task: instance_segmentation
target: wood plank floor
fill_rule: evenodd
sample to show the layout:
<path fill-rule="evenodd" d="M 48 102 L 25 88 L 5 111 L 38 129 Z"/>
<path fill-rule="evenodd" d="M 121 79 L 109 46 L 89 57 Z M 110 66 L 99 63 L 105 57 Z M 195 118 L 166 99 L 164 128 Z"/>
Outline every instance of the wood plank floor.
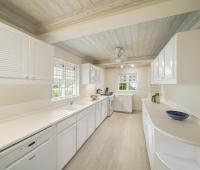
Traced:
<path fill-rule="evenodd" d="M 138 112 L 133 114 L 119 113 L 115 113 L 110 117 L 106 119 L 103 123 L 95 132 L 83 146 L 71 161 L 67 165 L 64 170 L 150 170 L 149 165 L 145 143 L 142 125 L 142 114 Z"/>

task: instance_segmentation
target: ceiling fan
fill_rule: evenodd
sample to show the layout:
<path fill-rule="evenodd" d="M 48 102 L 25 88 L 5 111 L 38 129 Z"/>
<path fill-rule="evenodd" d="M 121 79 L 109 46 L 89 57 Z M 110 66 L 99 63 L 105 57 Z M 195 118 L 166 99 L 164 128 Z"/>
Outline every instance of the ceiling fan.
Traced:
<path fill-rule="evenodd" d="M 113 57 L 114 62 L 118 63 L 122 63 L 127 59 L 125 55 L 124 56 L 125 52 L 124 49 L 121 47 L 117 47 L 115 48 L 114 59 Z"/>

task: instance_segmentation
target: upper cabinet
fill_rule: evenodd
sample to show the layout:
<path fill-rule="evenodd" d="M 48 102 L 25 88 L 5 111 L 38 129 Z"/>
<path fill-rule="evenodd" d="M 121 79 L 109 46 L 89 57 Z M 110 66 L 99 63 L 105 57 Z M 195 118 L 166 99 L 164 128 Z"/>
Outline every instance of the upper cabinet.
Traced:
<path fill-rule="evenodd" d="M 198 63 L 200 62 L 199 53 L 200 55 L 200 30 L 196 30 L 194 31 L 190 31 L 177 33 L 167 44 L 161 51 L 159 54 L 152 63 L 151 66 L 151 83 L 154 84 L 175 84 L 179 83 L 190 84 L 199 84 L 200 80 L 199 79 L 195 77 L 195 72 L 196 73 L 200 72 L 200 68 Z"/>
<path fill-rule="evenodd" d="M 50 45 L 34 38 L 22 32 L 4 24 L 0 22 L 0 37 L 1 35 L 0 42 L 0 78 L 12 79 L 16 79 L 39 80 L 51 80 L 52 67 L 52 63 L 54 54 L 54 48 Z"/>
<path fill-rule="evenodd" d="M 29 75 L 30 79 L 43 80 L 51 80 L 52 76 L 52 69 L 51 69 L 53 64 L 54 48 L 48 44 L 33 38 L 31 39 L 30 40 L 30 61 L 29 59 L 30 70 Z"/>
<path fill-rule="evenodd" d="M 104 83 L 104 69 L 103 69 L 99 67 L 97 67 L 89 63 L 85 63 L 87 64 L 82 64 L 82 71 L 81 69 L 82 77 L 82 84 L 88 84 L 103 85 Z"/>
<path fill-rule="evenodd" d="M 27 75 L 28 69 L 28 58 L 29 50 L 28 52 L 29 46 L 29 41 L 28 36 L 24 35 L 24 34 L 9 27 L 5 25 L 0 23 L 0 72 L 0 78 L 27 78 L 28 74 Z"/>

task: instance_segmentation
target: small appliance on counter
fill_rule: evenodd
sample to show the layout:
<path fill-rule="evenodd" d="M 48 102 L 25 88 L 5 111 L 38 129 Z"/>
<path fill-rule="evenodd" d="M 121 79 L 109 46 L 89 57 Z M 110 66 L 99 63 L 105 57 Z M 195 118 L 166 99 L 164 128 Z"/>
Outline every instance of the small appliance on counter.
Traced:
<path fill-rule="evenodd" d="M 110 92 L 108 87 L 106 87 L 106 89 L 104 93 L 104 94 L 101 95 L 109 96 L 113 95 L 113 92 Z"/>
<path fill-rule="evenodd" d="M 96 94 L 98 94 L 102 95 L 103 94 L 103 90 L 99 88 L 97 89 L 96 90 Z"/>
<path fill-rule="evenodd" d="M 160 94 L 159 93 L 155 93 L 157 94 L 153 95 L 151 101 L 155 103 L 160 104 Z"/>
<path fill-rule="evenodd" d="M 96 93 L 103 96 L 108 96 L 108 108 L 107 106 L 108 115 L 106 116 L 111 116 L 113 112 L 114 108 L 114 93 L 109 91 L 109 89 L 107 86 L 104 92 L 103 91 L 103 90 L 99 88 L 99 89 L 96 90 Z"/>
<path fill-rule="evenodd" d="M 108 86 L 103 93 L 103 90 L 99 88 L 99 89 L 96 90 L 96 94 L 99 94 L 105 96 L 109 96 L 113 95 L 113 92 L 110 92 Z"/>

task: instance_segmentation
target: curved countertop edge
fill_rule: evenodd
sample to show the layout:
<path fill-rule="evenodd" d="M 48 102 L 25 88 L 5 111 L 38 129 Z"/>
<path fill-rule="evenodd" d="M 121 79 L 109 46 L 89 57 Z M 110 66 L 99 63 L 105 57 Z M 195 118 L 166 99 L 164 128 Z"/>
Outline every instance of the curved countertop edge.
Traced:
<path fill-rule="evenodd" d="M 151 115 L 148 113 L 149 116 L 151 120 L 153 127 L 159 132 L 165 135 L 166 136 L 168 136 L 177 140 L 183 143 L 195 146 L 198 146 L 199 148 L 200 144 L 200 140 L 199 138 L 199 142 L 190 140 L 188 140 L 185 138 L 180 137 L 168 132 L 162 128 L 158 127 L 157 125 L 152 119 Z M 153 103 L 148 99 L 142 99 L 143 105 L 144 103 L 144 106 L 147 101 L 149 104 L 153 104 L 155 103 Z M 163 103 L 161 105 L 168 107 L 169 108 L 173 109 L 173 108 Z M 154 104 L 156 105 L 160 105 L 161 104 Z M 199 126 L 199 131 L 200 129 L 200 124 Z M 173 120 L 171 121 L 175 121 L 177 120 Z M 183 122 L 182 120 L 181 122 Z"/>
<path fill-rule="evenodd" d="M 7 128 L 9 125 L 7 124 L 10 124 L 11 127 L 10 127 L 12 130 L 12 123 L 17 121 L 21 121 L 21 123 L 31 120 L 31 118 L 35 118 L 46 115 L 47 118 L 48 116 L 49 115 L 58 113 L 57 114 L 59 115 L 55 116 L 54 120 L 45 120 L 49 123 L 41 123 L 41 126 L 39 127 L 32 128 L 31 132 L 25 133 L 23 134 L 25 135 L 20 135 L 19 137 L 15 137 L 15 139 L 10 140 L 7 142 L 2 142 L 2 140 L 0 140 L 0 152 L 2 152 L 7 149 L 24 140 L 46 129 L 50 127 L 54 126 L 58 123 L 80 112 L 97 103 L 102 101 L 108 97 L 106 96 L 102 96 L 104 97 L 100 97 L 98 100 L 92 101 L 91 100 L 89 104 L 83 105 L 78 109 L 71 111 L 66 111 L 62 108 L 66 107 L 66 105 L 60 106 L 59 108 L 51 109 L 46 109 L 42 110 L 42 109 L 37 111 L 31 112 L 27 115 L 13 119 L 9 120 L 11 121 L 1 122 L 0 127 L 0 132 L 4 130 L 6 134 L 4 135 L 3 136 L 1 132 L 1 139 L 5 138 L 4 137 L 4 136 L 8 136 L 7 133 L 8 133 L 6 129 L 2 128 L 5 124 Z M 43 118 L 37 118 L 41 120 Z"/>

